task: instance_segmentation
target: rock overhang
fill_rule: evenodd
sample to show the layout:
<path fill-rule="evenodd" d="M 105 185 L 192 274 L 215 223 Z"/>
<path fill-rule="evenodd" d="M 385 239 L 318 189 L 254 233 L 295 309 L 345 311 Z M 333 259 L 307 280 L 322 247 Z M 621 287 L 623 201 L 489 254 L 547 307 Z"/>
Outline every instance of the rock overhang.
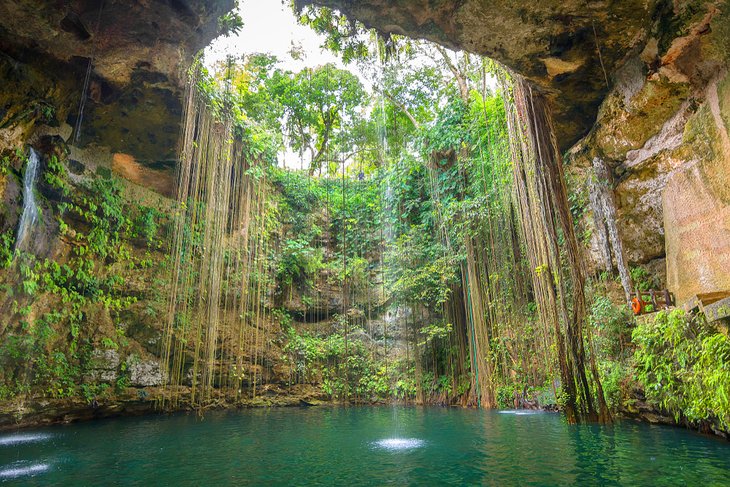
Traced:
<path fill-rule="evenodd" d="M 401 34 L 433 41 L 454 49 L 462 49 L 489 57 L 502 63 L 531 82 L 551 100 L 557 139 L 561 150 L 566 150 L 587 133 L 593 124 L 600 105 L 612 83 L 612 73 L 635 51 L 642 48 L 665 8 L 663 2 L 655 1 L 588 2 L 571 0 L 531 2 L 496 0 L 297 0 L 297 6 L 315 5 L 336 8 L 349 17 L 383 33 Z"/>
<path fill-rule="evenodd" d="M 187 69 L 195 55 L 219 34 L 219 17 L 235 8 L 234 0 L 40 0 L 27 0 L 22 2 L 0 2 L 0 49 L 3 55 L 2 61 L 12 73 L 17 91 L 4 97 L 13 105 L 31 105 L 39 100 L 54 106 L 56 112 L 46 121 L 33 116 L 21 121 L 0 120 L 0 126 L 10 123 L 25 123 L 31 127 L 16 133 L 25 134 L 41 123 L 76 125 L 89 59 L 92 65 L 79 137 L 72 142 L 79 147 L 103 147 L 115 152 L 129 154 L 142 164 L 154 166 L 169 166 L 175 159 L 182 108 L 181 101 Z M 22 142 L 25 135 L 20 135 L 16 140 L 5 140 L 6 144 Z M 21 109 L 8 111 L 16 115 Z"/>

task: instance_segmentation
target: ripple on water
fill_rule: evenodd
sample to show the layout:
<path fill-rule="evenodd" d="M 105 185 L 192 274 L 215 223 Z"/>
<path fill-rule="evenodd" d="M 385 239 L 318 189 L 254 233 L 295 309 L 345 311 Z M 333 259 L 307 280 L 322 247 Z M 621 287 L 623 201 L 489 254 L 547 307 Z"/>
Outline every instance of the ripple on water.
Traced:
<path fill-rule="evenodd" d="M 501 414 L 510 414 L 520 416 L 535 415 L 544 414 L 544 412 L 543 411 L 535 410 L 499 410 L 501 411 L 497 411 Z"/>
<path fill-rule="evenodd" d="M 0 479 L 10 479 L 27 476 L 30 476 L 47 471 L 51 466 L 48 464 L 34 464 L 23 466 L 15 464 L 17 465 L 9 468 L 4 468 L 0 470 Z"/>
<path fill-rule="evenodd" d="M 51 438 L 51 435 L 47 434 L 19 434 L 15 435 L 0 437 L 0 446 L 11 446 L 25 443 L 38 442 L 47 440 Z"/>
<path fill-rule="evenodd" d="M 374 442 L 374 445 L 379 448 L 395 451 L 396 450 L 405 450 L 417 448 L 423 446 L 425 442 L 423 440 L 414 438 L 388 438 L 390 439 L 385 439 Z"/>

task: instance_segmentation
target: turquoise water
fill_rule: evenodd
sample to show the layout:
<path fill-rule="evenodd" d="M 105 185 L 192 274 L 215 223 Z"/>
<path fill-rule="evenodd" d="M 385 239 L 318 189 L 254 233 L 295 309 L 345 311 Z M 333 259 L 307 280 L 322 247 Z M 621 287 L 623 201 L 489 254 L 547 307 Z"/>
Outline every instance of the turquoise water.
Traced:
<path fill-rule="evenodd" d="M 0 433 L 0 482 L 36 485 L 464 485 L 730 485 L 730 443 L 677 428 L 659 427 L 627 422 L 607 427 L 567 425 L 559 414 L 507 412 L 430 408 L 324 408 L 253 410 L 208 413 L 202 421 L 194 415 L 182 415 L 108 420 L 88 423 Z"/>

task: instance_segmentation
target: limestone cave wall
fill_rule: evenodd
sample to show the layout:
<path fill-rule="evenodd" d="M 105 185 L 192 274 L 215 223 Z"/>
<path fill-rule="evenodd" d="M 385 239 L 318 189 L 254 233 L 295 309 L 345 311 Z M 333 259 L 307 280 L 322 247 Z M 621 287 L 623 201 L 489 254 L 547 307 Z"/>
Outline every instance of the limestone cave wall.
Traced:
<path fill-rule="evenodd" d="M 657 269 L 680 303 L 696 294 L 730 289 L 730 200 L 728 190 L 730 167 L 730 139 L 728 135 L 730 116 L 730 83 L 727 72 L 730 49 L 730 19 L 726 5 L 705 4 L 684 31 L 661 51 L 659 39 L 651 36 L 641 49 L 635 49 L 614 76 L 614 87 L 600 107 L 596 122 L 587 135 L 569 151 L 566 159 L 569 169 L 584 182 L 592 178 L 591 163 L 596 158 L 602 159 L 611 169 L 617 209 L 618 226 L 628 261 L 634 264 L 646 264 Z M 595 264 L 598 245 L 595 233 L 588 244 Z"/>
<path fill-rule="evenodd" d="M 20 146 L 37 139 L 39 135 L 59 134 L 80 150 L 101 151 L 101 158 L 122 154 L 115 162 L 125 176 L 134 181 L 135 163 L 142 164 L 150 170 L 144 177 L 137 177 L 136 182 L 168 192 L 165 173 L 173 169 L 181 114 L 181 98 L 186 70 L 195 54 L 219 34 L 218 17 L 233 9 L 235 2 L 231 0 L 30 0 L 21 2 L 9 1 L 0 3 L 0 72 L 5 85 L 0 92 L 0 151 Z M 72 133 L 80 114 L 80 102 L 90 60 L 92 68 L 78 137 Z"/>

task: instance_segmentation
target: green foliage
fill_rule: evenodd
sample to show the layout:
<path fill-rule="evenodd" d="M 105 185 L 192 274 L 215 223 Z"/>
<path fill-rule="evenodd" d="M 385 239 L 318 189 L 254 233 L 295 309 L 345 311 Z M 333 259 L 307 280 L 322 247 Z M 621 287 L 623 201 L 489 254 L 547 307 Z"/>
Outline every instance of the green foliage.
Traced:
<path fill-rule="evenodd" d="M 326 275 L 329 284 L 341 285 L 346 281 L 351 290 L 364 291 L 373 286 L 372 257 L 381 241 L 379 222 L 379 183 L 373 180 L 361 181 L 346 180 L 343 201 L 341 181 L 312 177 L 300 171 L 289 171 L 272 168 L 269 172 L 277 192 L 278 216 L 285 228 L 276 256 L 277 281 L 286 286 L 295 284 L 304 290 L 313 285 L 318 275 Z M 346 252 L 346 268 L 343 264 L 342 247 Z M 325 252 L 325 245 L 335 253 Z M 342 241 L 343 237 L 347 240 L 344 246 Z"/>
<path fill-rule="evenodd" d="M 9 171 L 11 166 L 11 157 L 7 154 L 3 154 L 0 158 L 0 175 L 2 176 L 6 175 Z"/>
<path fill-rule="evenodd" d="M 291 148 L 301 154 L 307 153 L 309 160 L 310 174 L 314 174 L 326 162 L 337 159 L 337 155 L 345 151 L 346 147 L 338 145 L 338 137 L 348 132 L 350 121 L 357 118 L 357 113 L 366 99 L 366 94 L 362 85 L 358 78 L 348 71 L 338 69 L 332 63 L 312 69 L 307 68 L 295 74 L 278 72 L 272 77 L 271 90 L 275 98 L 279 100 L 284 112 L 284 129 L 291 143 Z"/>
<path fill-rule="evenodd" d="M 318 367 L 318 362 L 325 357 L 325 349 L 327 342 L 320 338 L 306 334 L 300 335 L 292 328 L 288 328 L 287 333 L 287 342 L 283 350 L 287 354 L 285 357 L 294 368 L 297 374 L 305 381 L 309 381 L 314 380 L 321 371 Z"/>
<path fill-rule="evenodd" d="M 424 341 L 418 344 L 421 345 L 427 345 L 439 340 L 445 340 L 451 333 L 453 326 L 449 323 L 434 323 L 423 327 L 418 331 L 424 337 Z"/>
<path fill-rule="evenodd" d="M 12 263 L 14 255 L 13 247 L 15 243 L 15 238 L 11 230 L 9 230 L 0 234 L 0 268 L 6 269 L 10 267 Z"/>
<path fill-rule="evenodd" d="M 522 389 L 521 384 L 509 384 L 498 386 L 496 391 L 497 401 L 497 405 L 499 409 L 510 409 L 515 407 L 514 405 L 515 393 L 521 393 Z"/>
<path fill-rule="evenodd" d="M 276 308 L 272 310 L 272 315 L 275 321 L 279 323 L 282 329 L 287 333 L 289 333 L 292 326 L 293 319 L 289 313 L 284 309 L 280 308 Z"/>
<path fill-rule="evenodd" d="M 43 176 L 45 183 L 62 196 L 66 197 L 70 195 L 71 189 L 69 184 L 67 181 L 67 172 L 65 167 L 56 155 L 52 155 L 47 162 Z"/>
<path fill-rule="evenodd" d="M 601 382 L 607 404 L 612 411 L 617 411 L 625 402 L 625 397 L 631 377 L 631 369 L 624 361 L 603 360 L 599 360 L 598 365 Z"/>
<path fill-rule="evenodd" d="M 571 173 L 566 173 L 566 185 L 568 188 L 568 199 L 571 213 L 575 222 L 579 221 L 582 217 L 589 205 L 589 197 L 586 185 L 581 185 L 578 178 Z"/>
<path fill-rule="evenodd" d="M 435 153 L 447 153 L 450 151 L 458 151 L 466 141 L 464 139 L 474 133 L 470 130 L 468 112 L 469 107 L 460 98 L 452 98 L 438 113 L 437 117 L 433 124 L 428 128 L 424 135 L 424 140 L 428 154 Z"/>
<path fill-rule="evenodd" d="M 164 216 L 160 211 L 155 208 L 146 206 L 140 206 L 136 217 L 132 220 L 131 225 L 132 235 L 143 239 L 148 247 L 153 248 L 160 248 L 162 244 L 158 237 L 160 226 L 159 222 Z"/>
<path fill-rule="evenodd" d="M 55 398 L 63 398 L 76 396 L 77 390 L 77 384 L 80 374 L 80 370 L 79 366 L 70 361 L 64 352 L 59 350 L 37 356 L 34 363 L 35 379 L 36 383 L 46 385 L 46 394 Z"/>
<path fill-rule="evenodd" d="M 400 236 L 392 250 L 388 254 L 386 259 L 389 264 L 388 269 L 388 276 L 393 296 L 402 302 L 419 302 L 431 307 L 436 307 L 446 302 L 449 298 L 452 287 L 457 281 L 456 262 L 454 255 L 449 253 L 443 245 L 434 241 L 433 237 L 420 226 L 412 226 L 407 233 Z"/>
<path fill-rule="evenodd" d="M 38 281 L 39 277 L 32 265 L 29 265 L 27 260 L 23 259 L 20 264 L 20 273 L 22 281 L 22 288 L 24 293 L 30 296 L 35 295 L 39 287 Z"/>
<path fill-rule="evenodd" d="M 193 68 L 199 71 L 198 87 L 210 101 L 211 106 L 222 118 L 233 119 L 237 137 L 244 142 L 243 146 L 251 157 L 272 161 L 276 160 L 276 154 L 283 146 L 282 131 L 291 150 L 308 159 L 310 174 L 340 161 L 345 153 L 358 154 L 364 151 L 369 141 L 368 127 L 360 113 L 367 99 L 367 95 L 359 79 L 348 71 L 339 69 L 332 64 L 304 69 L 297 73 L 277 68 L 278 61 L 275 57 L 264 54 L 254 54 L 240 58 L 231 58 L 217 65 L 212 78 L 200 65 Z"/>
<path fill-rule="evenodd" d="M 124 247 L 121 243 L 121 233 L 129 230 L 130 222 L 125 207 L 120 184 L 117 179 L 94 179 L 88 189 L 94 195 L 94 199 L 82 198 L 83 206 L 75 206 L 77 210 L 81 209 L 80 216 L 84 217 L 92 227 L 87 236 L 89 251 L 103 258 L 110 256 L 114 258 L 121 258 L 126 256 Z"/>
<path fill-rule="evenodd" d="M 281 145 L 281 139 L 280 134 L 267 124 L 277 120 L 276 106 L 262 102 L 261 113 L 269 113 L 265 120 L 253 119 L 246 111 L 246 105 L 252 101 L 246 97 L 253 97 L 259 102 L 257 95 L 259 90 L 251 89 L 245 80 L 240 87 L 236 67 L 232 58 L 228 62 L 219 67 L 220 71 L 215 75 L 211 75 L 198 59 L 190 68 L 190 74 L 196 81 L 196 87 L 199 94 L 207 101 L 208 109 L 221 120 L 229 120 L 233 125 L 233 132 L 236 139 L 242 143 L 243 155 L 250 160 L 272 162 L 276 161 L 276 154 Z M 244 66 L 242 78 L 248 81 L 249 77 Z M 231 85 L 237 88 L 232 91 Z M 268 90 L 261 90 L 265 94 Z"/>
<path fill-rule="evenodd" d="M 54 311 L 45 314 L 35 320 L 33 324 L 21 321 L 21 329 L 6 336 L 0 350 L 0 368 L 4 373 L 3 396 L 9 398 L 15 395 L 28 392 L 32 384 L 42 388 L 45 394 L 51 397 L 69 397 L 75 394 L 80 368 L 69 361 L 65 352 L 54 346 L 59 337 L 54 328 L 63 317 L 62 312 Z M 29 375 L 30 370 L 33 374 Z"/>
<path fill-rule="evenodd" d="M 415 380 L 415 374 L 412 368 L 407 368 L 405 373 L 400 375 L 395 378 L 395 382 L 391 389 L 391 396 L 401 400 L 407 400 L 415 397 L 418 389 L 418 385 Z M 402 370 L 402 367 L 398 367 L 398 364 L 395 364 L 396 370 Z"/>
<path fill-rule="evenodd" d="M 364 31 L 364 27 L 335 10 L 324 7 L 306 6 L 299 13 L 299 22 L 310 27 L 319 34 L 325 37 L 323 47 L 341 56 L 346 64 L 353 61 L 366 58 L 368 54 L 368 47 L 362 38 L 357 35 Z"/>
<path fill-rule="evenodd" d="M 143 269 L 156 265 L 151 258 L 135 259 L 127 244 L 140 237 L 149 246 L 160 247 L 159 228 L 164 215 L 156 210 L 128 202 L 123 196 L 121 183 L 112 177 L 88 180 L 80 185 L 71 185 L 64 165 L 53 155 L 45 165 L 44 182 L 51 197 L 61 201 L 50 204 L 61 234 L 72 249 L 70 258 L 60 261 L 39 258 L 27 252 L 12 252 L 13 238 L 10 232 L 0 235 L 0 260 L 8 272 L 17 272 L 16 285 L 7 285 L 6 296 L 15 298 L 11 311 L 14 315 L 5 330 L 0 348 L 0 369 L 4 373 L 0 380 L 0 395 L 6 398 L 31 391 L 55 398 L 83 396 L 88 400 L 103 393 L 105 385 L 82 384 L 96 330 L 89 327 L 87 312 L 92 309 L 105 306 L 113 317 L 136 301 L 136 296 L 129 296 L 121 270 Z M 105 348 L 126 347 L 126 338 L 119 331 L 116 336 L 101 338 L 101 346 Z M 32 312 L 50 307 L 55 310 L 30 319 Z"/>
<path fill-rule="evenodd" d="M 128 362 L 122 362 L 120 366 L 120 372 L 114 385 L 117 393 L 123 393 L 130 384 L 130 380 L 128 366 Z"/>
<path fill-rule="evenodd" d="M 93 383 L 95 384 L 80 384 L 81 392 L 84 399 L 91 405 L 94 401 L 103 397 L 106 395 L 110 387 L 109 384 L 103 383 L 99 384 Z"/>
<path fill-rule="evenodd" d="M 344 191 L 344 201 L 342 195 L 342 185 L 341 181 L 326 180 L 325 190 L 330 200 L 329 208 L 332 224 L 331 229 L 333 240 L 333 245 L 341 252 L 344 237 L 347 256 L 349 260 L 372 252 L 381 243 L 382 219 L 382 196 L 380 192 L 381 187 L 378 180 L 370 179 L 362 181 L 350 180 L 346 181 Z"/>
<path fill-rule="evenodd" d="M 304 173 L 272 168 L 270 172 L 272 182 L 276 190 L 278 209 L 277 224 L 282 224 L 287 226 L 288 233 L 295 239 L 312 248 L 317 248 L 317 241 L 321 236 L 323 231 L 321 210 L 325 200 L 324 185 L 318 180 L 308 177 Z"/>
<path fill-rule="evenodd" d="M 228 37 L 237 34 L 243 28 L 244 24 L 243 20 L 237 12 L 233 11 L 225 14 L 218 19 L 218 30 L 219 34 Z"/>
<path fill-rule="evenodd" d="M 633 333 L 633 339 L 637 347 L 634 356 L 637 380 L 643 385 L 647 398 L 666 411 L 674 414 L 677 420 L 683 415 L 690 421 L 705 420 L 718 423 L 725 430 L 730 429 L 730 339 L 700 317 L 687 318 L 682 310 L 674 310 L 669 313 L 662 311 L 657 314 L 654 321 L 638 325 Z"/>
<path fill-rule="evenodd" d="M 658 289 L 659 284 L 655 276 L 652 276 L 645 267 L 641 266 L 630 267 L 629 272 L 634 285 L 641 293 L 652 289 Z"/>
<path fill-rule="evenodd" d="M 630 326 L 633 320 L 628 307 L 615 305 L 608 297 L 599 295 L 594 298 L 590 309 L 589 320 L 591 326 L 595 332 L 596 345 L 599 351 L 600 357 L 620 357 L 623 351 L 624 346 L 631 341 Z"/>
<path fill-rule="evenodd" d="M 626 395 L 630 385 L 631 367 L 630 361 L 631 347 L 631 329 L 634 319 L 625 305 L 615 305 L 608 297 L 601 295 L 596 295 L 593 299 L 589 312 L 588 320 L 592 330 L 595 347 L 596 361 L 605 398 L 608 406 L 612 410 L 617 412 L 625 402 Z"/>
<path fill-rule="evenodd" d="M 413 362 L 406 363 L 405 359 L 388 364 L 372 356 L 360 339 L 351 339 L 346 343 L 345 337 L 338 332 L 323 336 L 314 335 L 306 333 L 299 334 L 292 327 L 287 330 L 287 340 L 283 350 L 285 354 L 283 358 L 290 364 L 298 381 L 321 383 L 324 391 L 335 399 L 343 400 L 347 398 L 351 401 L 368 401 L 393 397 L 403 400 L 414 398 L 418 387 L 413 377 Z M 423 381 L 420 386 L 430 391 L 450 390 L 450 382 L 445 385 L 446 379 L 438 378 L 438 380 Z"/>

